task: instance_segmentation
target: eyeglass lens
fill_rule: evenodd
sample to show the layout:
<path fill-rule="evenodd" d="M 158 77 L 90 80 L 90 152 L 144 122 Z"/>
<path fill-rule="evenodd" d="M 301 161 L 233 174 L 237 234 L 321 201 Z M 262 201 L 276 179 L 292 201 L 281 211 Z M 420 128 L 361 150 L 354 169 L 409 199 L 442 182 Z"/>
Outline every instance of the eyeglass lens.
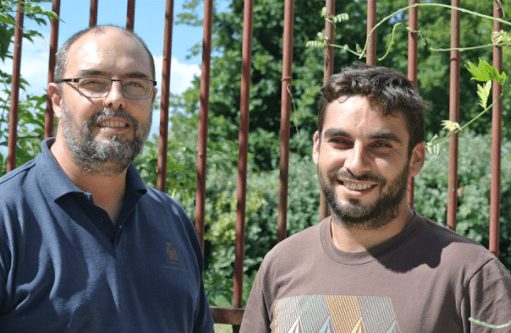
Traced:
<path fill-rule="evenodd" d="M 138 78 L 121 79 L 120 81 L 124 97 L 136 99 L 145 98 L 149 97 L 153 90 L 153 82 L 149 80 Z M 103 97 L 107 95 L 113 82 L 109 79 L 103 78 L 80 78 L 78 85 L 78 89 L 85 95 L 89 97 Z"/>

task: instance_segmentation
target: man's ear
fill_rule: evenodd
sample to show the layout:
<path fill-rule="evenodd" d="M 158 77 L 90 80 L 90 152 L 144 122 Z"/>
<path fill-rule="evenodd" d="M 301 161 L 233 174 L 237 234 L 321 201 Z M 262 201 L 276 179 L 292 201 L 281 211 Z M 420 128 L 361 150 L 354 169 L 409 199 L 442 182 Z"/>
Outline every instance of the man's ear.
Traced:
<path fill-rule="evenodd" d="M 313 136 L 313 145 L 312 154 L 313 160 L 316 165 L 318 165 L 319 161 L 320 140 L 320 136 L 318 131 L 316 131 Z"/>
<path fill-rule="evenodd" d="M 413 148 L 410 160 L 410 165 L 409 172 L 411 177 L 414 177 L 418 175 L 422 168 L 424 164 L 426 155 L 426 144 L 424 141 L 418 144 Z"/>
<path fill-rule="evenodd" d="M 62 95 L 58 87 L 58 84 L 54 83 L 48 83 L 47 93 L 52 103 L 53 110 L 56 117 L 60 120 L 61 115 L 62 111 Z"/>
<path fill-rule="evenodd" d="M 154 104 L 154 102 L 156 98 L 158 90 L 159 89 L 154 88 L 153 94 L 151 102 L 151 104 Z"/>

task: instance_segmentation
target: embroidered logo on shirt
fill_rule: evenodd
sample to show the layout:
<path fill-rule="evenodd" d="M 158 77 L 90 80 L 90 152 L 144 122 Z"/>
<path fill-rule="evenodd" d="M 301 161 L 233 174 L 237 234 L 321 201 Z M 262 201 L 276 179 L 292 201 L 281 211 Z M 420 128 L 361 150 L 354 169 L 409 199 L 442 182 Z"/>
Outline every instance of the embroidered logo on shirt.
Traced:
<path fill-rule="evenodd" d="M 172 244 L 167 242 L 167 246 L 166 251 L 169 256 L 171 260 L 176 261 L 178 261 L 178 257 L 176 252 L 174 248 L 173 249 Z"/>
<path fill-rule="evenodd" d="M 290 297 L 277 300 L 274 304 L 275 332 L 284 333 L 299 333 L 303 332 L 318 333 L 341 333 L 400 332 L 400 331 L 390 298 L 380 297 L 331 296 L 321 295 L 303 295 L 305 296 Z"/>
<path fill-rule="evenodd" d="M 166 250 L 167 253 L 170 259 L 171 260 L 167 260 L 168 265 L 163 265 L 164 268 L 188 272 L 179 261 L 179 259 L 176 250 L 173 248 L 171 243 L 167 242 L 166 245 L 167 245 Z"/>

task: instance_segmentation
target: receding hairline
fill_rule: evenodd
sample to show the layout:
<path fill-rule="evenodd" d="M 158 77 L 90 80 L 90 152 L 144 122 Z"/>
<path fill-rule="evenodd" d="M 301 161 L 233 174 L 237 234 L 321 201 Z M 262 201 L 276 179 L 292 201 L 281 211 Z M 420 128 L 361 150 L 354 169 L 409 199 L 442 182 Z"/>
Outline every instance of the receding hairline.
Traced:
<path fill-rule="evenodd" d="M 112 26 L 108 25 L 109 26 L 96 26 L 87 31 L 83 34 L 73 41 L 71 45 L 69 45 L 68 49 L 71 50 L 74 45 L 82 39 L 91 35 L 105 35 L 111 32 L 117 32 L 126 36 L 137 43 L 143 50 L 144 46 L 136 37 L 136 35 L 132 34 L 127 30 L 116 26 Z"/>
<path fill-rule="evenodd" d="M 133 32 L 117 26 L 111 25 L 106 25 L 102 26 L 97 26 L 87 29 L 73 41 L 73 35 L 62 47 L 57 53 L 64 52 L 62 65 L 63 69 L 60 73 L 62 77 L 68 68 L 70 59 L 69 54 L 75 51 L 74 47 L 84 38 L 93 35 L 93 36 L 106 35 L 112 33 L 112 32 L 121 34 L 131 39 L 140 49 L 147 59 L 149 66 L 149 71 L 151 74 L 153 80 L 156 80 L 156 76 L 154 58 L 144 41 L 137 35 Z M 70 40 L 72 40 L 70 44 L 66 45 Z M 76 35 L 81 34 L 78 31 Z"/>

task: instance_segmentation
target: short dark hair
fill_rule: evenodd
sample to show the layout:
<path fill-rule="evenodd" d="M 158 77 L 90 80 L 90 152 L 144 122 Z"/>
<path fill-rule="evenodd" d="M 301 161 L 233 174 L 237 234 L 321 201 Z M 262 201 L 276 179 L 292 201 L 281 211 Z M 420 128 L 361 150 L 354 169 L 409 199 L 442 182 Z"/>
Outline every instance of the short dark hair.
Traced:
<path fill-rule="evenodd" d="M 155 67 L 153 55 L 152 55 L 144 41 L 137 35 L 133 31 L 125 29 L 124 28 L 112 25 L 103 25 L 101 26 L 94 26 L 80 31 L 76 33 L 67 40 L 56 54 L 56 63 L 54 71 L 54 82 L 57 82 L 63 79 L 63 75 L 67 67 L 68 63 L 68 56 L 69 50 L 74 43 L 81 37 L 89 33 L 106 33 L 107 29 L 113 28 L 118 29 L 122 31 L 127 35 L 136 41 L 140 43 L 149 56 L 152 76 L 155 81 Z"/>
<path fill-rule="evenodd" d="M 377 106 L 387 115 L 396 112 L 401 112 L 405 117 L 410 138 L 409 145 L 409 153 L 411 153 L 414 147 L 425 140 L 425 112 L 428 107 L 427 103 L 423 100 L 419 93 L 405 76 L 398 72 L 389 68 L 383 67 L 378 67 L 361 64 L 355 67 L 348 67 L 343 69 L 340 73 L 332 75 L 325 85 L 321 89 L 321 96 L 318 111 L 317 129 L 321 136 L 327 106 L 332 102 L 342 97 L 361 96 L 368 98 L 370 102 Z"/>

